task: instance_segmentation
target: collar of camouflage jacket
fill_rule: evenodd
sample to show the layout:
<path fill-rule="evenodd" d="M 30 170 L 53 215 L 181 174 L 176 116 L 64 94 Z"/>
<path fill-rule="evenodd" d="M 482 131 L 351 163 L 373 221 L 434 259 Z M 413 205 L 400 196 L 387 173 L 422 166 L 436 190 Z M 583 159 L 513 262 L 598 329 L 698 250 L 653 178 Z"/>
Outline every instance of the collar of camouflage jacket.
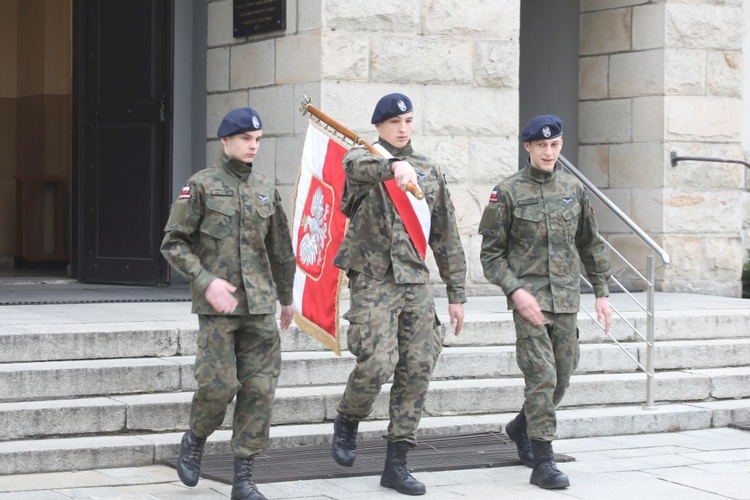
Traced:
<path fill-rule="evenodd" d="M 412 144 L 410 140 L 405 147 L 401 148 L 397 148 L 390 144 L 380 137 L 379 136 L 377 143 L 381 144 L 391 155 L 397 158 L 402 158 L 410 155 L 413 153 Z"/>
<path fill-rule="evenodd" d="M 529 178 L 539 183 L 544 183 L 554 179 L 556 176 L 558 171 L 562 169 L 562 165 L 558 162 L 556 163 L 555 167 L 552 172 L 546 172 L 539 169 L 535 167 L 527 159 L 526 168 Z"/>
<path fill-rule="evenodd" d="M 233 158 L 229 157 L 226 153 L 222 151 L 219 160 L 219 166 L 231 175 L 245 181 L 252 172 L 252 163 L 248 164 L 240 162 Z"/>

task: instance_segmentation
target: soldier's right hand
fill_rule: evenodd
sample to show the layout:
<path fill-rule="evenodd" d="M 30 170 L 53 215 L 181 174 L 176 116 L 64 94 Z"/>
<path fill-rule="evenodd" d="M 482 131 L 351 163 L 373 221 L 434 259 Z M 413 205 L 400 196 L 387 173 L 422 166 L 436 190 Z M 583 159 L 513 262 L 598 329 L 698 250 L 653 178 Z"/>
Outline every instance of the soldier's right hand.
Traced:
<path fill-rule="evenodd" d="M 520 315 L 534 326 L 541 326 L 544 319 L 541 309 L 535 297 L 523 288 L 519 288 L 511 295 L 511 299 Z"/>
<path fill-rule="evenodd" d="M 230 314 L 236 309 L 238 302 L 233 294 L 237 288 L 222 278 L 217 278 L 209 283 L 204 292 L 204 296 L 208 303 L 220 314 Z"/>
<path fill-rule="evenodd" d="M 398 186 L 402 191 L 406 191 L 407 184 L 411 182 L 416 186 L 418 186 L 418 181 L 416 173 L 413 167 L 406 161 L 399 160 L 392 163 L 391 167 L 396 182 Z"/>

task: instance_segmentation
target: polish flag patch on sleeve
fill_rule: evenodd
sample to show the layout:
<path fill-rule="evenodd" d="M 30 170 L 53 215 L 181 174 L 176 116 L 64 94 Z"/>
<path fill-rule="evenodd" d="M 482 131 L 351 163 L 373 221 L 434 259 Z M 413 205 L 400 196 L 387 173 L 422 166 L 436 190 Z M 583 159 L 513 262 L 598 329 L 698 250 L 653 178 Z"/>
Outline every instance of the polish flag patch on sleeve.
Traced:
<path fill-rule="evenodd" d="M 191 189 L 190 186 L 184 186 L 181 191 L 181 193 L 178 199 L 190 199 L 191 197 L 191 192 L 190 194 Z"/>
<path fill-rule="evenodd" d="M 491 193 L 490 198 L 490 202 L 493 203 L 497 202 L 498 200 L 498 194 L 497 190 L 493 190 Z"/>

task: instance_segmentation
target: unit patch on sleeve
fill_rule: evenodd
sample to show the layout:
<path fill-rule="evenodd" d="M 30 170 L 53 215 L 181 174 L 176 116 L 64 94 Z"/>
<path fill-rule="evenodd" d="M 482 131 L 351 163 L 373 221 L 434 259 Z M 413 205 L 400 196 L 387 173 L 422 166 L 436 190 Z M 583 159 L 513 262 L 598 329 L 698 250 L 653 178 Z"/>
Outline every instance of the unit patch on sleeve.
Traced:
<path fill-rule="evenodd" d="M 190 199 L 191 197 L 191 190 L 190 186 L 187 186 L 187 185 L 182 188 L 181 193 L 178 198 L 179 199 Z"/>

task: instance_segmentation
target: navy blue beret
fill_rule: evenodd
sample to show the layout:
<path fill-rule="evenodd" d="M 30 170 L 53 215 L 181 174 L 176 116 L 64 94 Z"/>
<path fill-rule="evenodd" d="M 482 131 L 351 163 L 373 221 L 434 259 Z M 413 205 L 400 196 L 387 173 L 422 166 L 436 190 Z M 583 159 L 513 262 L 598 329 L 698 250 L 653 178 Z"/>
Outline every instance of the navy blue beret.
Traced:
<path fill-rule="evenodd" d="M 408 112 L 413 110 L 413 106 L 411 101 L 406 95 L 399 93 L 393 93 L 383 96 L 378 102 L 372 116 L 371 123 L 374 124 L 380 123 L 388 119 Z"/>
<path fill-rule="evenodd" d="M 217 135 L 219 138 L 228 137 L 245 132 L 258 130 L 262 129 L 262 123 L 260 117 L 256 111 L 248 107 L 233 109 L 225 115 L 218 128 Z"/>
<path fill-rule="evenodd" d="M 529 142 L 539 140 L 551 139 L 560 136 L 563 132 L 563 128 L 561 119 L 555 115 L 547 114 L 537 116 L 531 119 L 524 128 L 520 136 L 520 142 Z"/>

